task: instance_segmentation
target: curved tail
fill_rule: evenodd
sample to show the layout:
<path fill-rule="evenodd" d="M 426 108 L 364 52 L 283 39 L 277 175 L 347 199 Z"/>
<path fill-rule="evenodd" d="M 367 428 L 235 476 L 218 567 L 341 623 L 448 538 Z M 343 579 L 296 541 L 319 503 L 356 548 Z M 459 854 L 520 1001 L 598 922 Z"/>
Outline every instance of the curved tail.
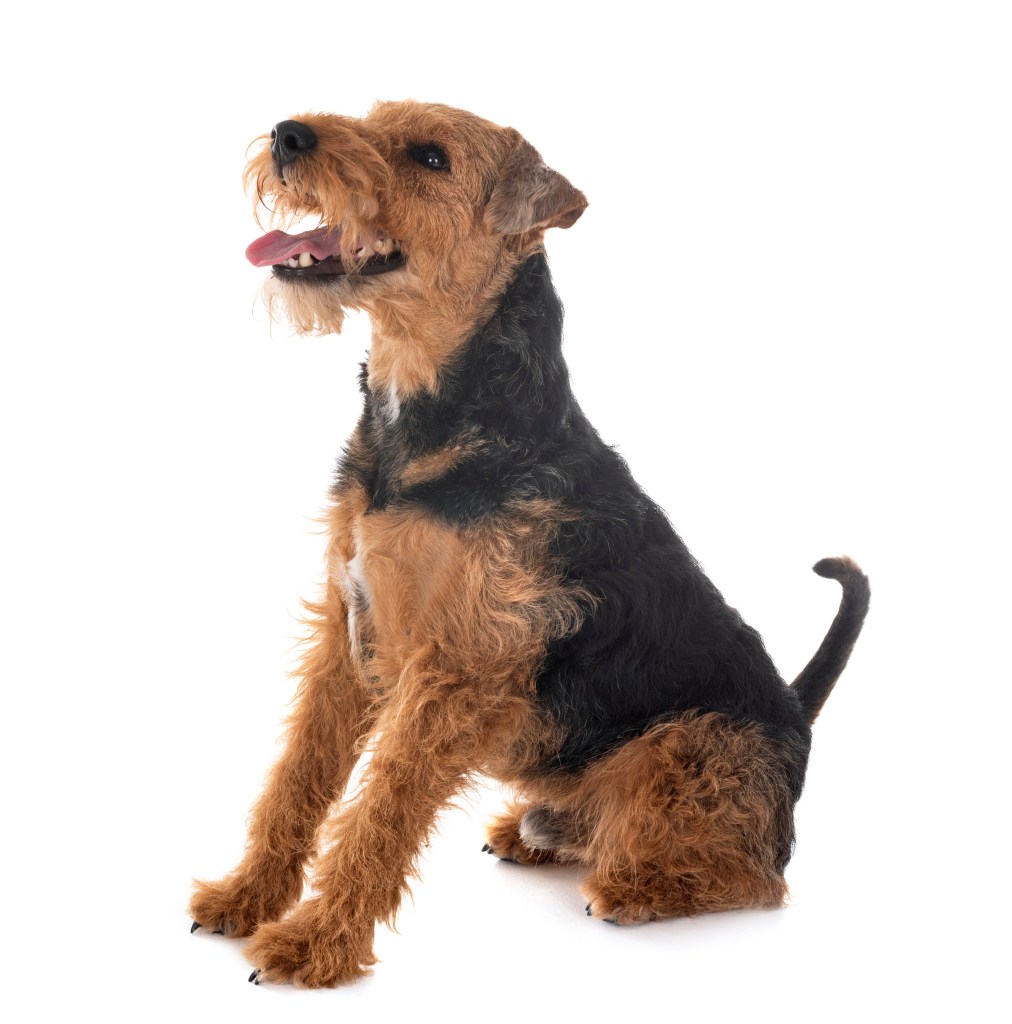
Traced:
<path fill-rule="evenodd" d="M 822 577 L 839 580 L 843 589 L 842 601 L 838 612 L 817 652 L 791 685 L 810 724 L 813 723 L 846 665 L 855 642 L 860 632 L 868 609 L 870 591 L 868 579 L 854 561 L 846 556 L 822 559 L 813 566 L 813 571 Z"/>

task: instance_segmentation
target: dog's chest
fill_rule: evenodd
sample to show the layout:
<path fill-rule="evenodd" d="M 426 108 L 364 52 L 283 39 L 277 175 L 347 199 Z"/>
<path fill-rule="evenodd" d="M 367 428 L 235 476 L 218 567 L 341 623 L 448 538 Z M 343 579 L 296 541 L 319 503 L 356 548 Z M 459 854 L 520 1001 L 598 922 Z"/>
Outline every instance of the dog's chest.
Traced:
<path fill-rule="evenodd" d="M 371 508 L 365 486 L 350 486 L 340 495 L 331 517 L 330 578 L 345 603 L 352 651 L 371 662 L 370 674 L 392 678 L 425 650 L 443 662 L 458 661 L 470 672 L 487 669 L 491 656 L 508 656 L 511 679 L 519 659 L 540 660 L 548 634 L 569 632 L 579 615 L 578 597 L 561 584 L 547 553 L 554 507 L 542 502 L 515 511 L 511 518 L 460 525 L 432 515 L 420 503 L 404 503 L 384 509 Z"/>
<path fill-rule="evenodd" d="M 400 650 L 417 643 L 421 636 L 431 635 L 440 608 L 445 606 L 453 587 L 452 578 L 461 571 L 461 543 L 456 530 L 408 508 L 366 511 L 362 500 L 356 513 L 342 517 L 330 551 L 330 575 L 343 592 L 352 649 L 361 652 L 367 647 Z"/>

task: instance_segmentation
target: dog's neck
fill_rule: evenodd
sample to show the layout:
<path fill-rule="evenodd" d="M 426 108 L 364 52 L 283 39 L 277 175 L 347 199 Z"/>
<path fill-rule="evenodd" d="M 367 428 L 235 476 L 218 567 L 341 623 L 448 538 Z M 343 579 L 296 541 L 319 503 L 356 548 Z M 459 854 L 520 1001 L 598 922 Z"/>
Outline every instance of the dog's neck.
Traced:
<path fill-rule="evenodd" d="M 401 436 L 405 442 L 430 446 L 438 435 L 451 436 L 466 425 L 487 428 L 508 435 L 534 436 L 549 428 L 567 408 L 571 398 L 566 367 L 561 355 L 562 307 L 554 288 L 544 254 L 538 251 L 523 262 L 482 319 L 463 340 L 454 340 L 450 352 L 434 370 L 433 386 L 403 390 L 398 375 L 377 376 L 372 352 L 361 381 L 366 398 L 366 412 L 376 430 Z M 417 338 L 401 342 L 406 348 L 417 344 Z"/>
<path fill-rule="evenodd" d="M 374 505 L 384 505 L 427 481 L 440 479 L 445 492 L 453 491 L 452 479 L 459 475 L 461 496 L 488 491 L 524 475 L 552 446 L 563 443 L 572 418 L 580 415 L 569 386 L 568 373 L 561 354 L 562 310 L 542 252 L 528 258 L 502 293 L 497 308 L 441 368 L 434 389 L 403 396 L 390 386 L 372 386 L 367 365 L 362 367 L 361 384 L 365 399 L 364 413 L 341 471 L 362 481 Z"/>
<path fill-rule="evenodd" d="M 493 316 L 524 262 L 536 251 L 541 251 L 541 233 L 499 241 L 485 239 L 476 253 L 473 246 L 464 245 L 448 254 L 442 263 L 423 267 L 413 281 L 409 278 L 402 287 L 390 293 L 382 292 L 365 306 L 372 322 L 372 338 L 368 362 L 368 384 L 375 393 L 386 391 L 400 400 L 423 392 L 434 393 L 439 389 L 444 370 L 473 336 Z"/>

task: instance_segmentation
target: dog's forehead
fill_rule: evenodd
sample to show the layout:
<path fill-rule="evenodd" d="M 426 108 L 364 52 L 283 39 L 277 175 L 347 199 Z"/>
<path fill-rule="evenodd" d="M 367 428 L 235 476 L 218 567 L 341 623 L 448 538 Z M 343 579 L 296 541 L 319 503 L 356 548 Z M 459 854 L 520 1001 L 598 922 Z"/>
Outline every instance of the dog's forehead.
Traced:
<path fill-rule="evenodd" d="M 374 106 L 363 120 L 364 124 L 374 131 L 405 142 L 420 143 L 431 142 L 464 148 L 492 148 L 505 152 L 514 147 L 519 136 L 513 129 L 503 127 L 467 111 L 440 104 L 423 103 L 414 101 L 399 102 L 381 101 Z"/>

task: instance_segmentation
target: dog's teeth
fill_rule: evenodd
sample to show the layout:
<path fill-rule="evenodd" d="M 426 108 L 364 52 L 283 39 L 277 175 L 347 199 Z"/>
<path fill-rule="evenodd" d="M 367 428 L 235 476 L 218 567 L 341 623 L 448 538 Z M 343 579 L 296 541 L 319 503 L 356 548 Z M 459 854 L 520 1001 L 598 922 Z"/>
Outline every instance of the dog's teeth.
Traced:
<path fill-rule="evenodd" d="M 396 241 L 391 238 L 385 238 L 374 243 L 374 248 L 377 254 L 386 256 L 398 250 L 398 245 Z"/>
<path fill-rule="evenodd" d="M 299 267 L 299 261 L 293 257 L 289 257 L 287 261 L 287 266 L 294 269 Z"/>
<path fill-rule="evenodd" d="M 307 252 L 303 252 L 299 254 L 297 265 L 300 267 L 305 268 L 313 265 L 314 260 L 311 254 Z"/>

